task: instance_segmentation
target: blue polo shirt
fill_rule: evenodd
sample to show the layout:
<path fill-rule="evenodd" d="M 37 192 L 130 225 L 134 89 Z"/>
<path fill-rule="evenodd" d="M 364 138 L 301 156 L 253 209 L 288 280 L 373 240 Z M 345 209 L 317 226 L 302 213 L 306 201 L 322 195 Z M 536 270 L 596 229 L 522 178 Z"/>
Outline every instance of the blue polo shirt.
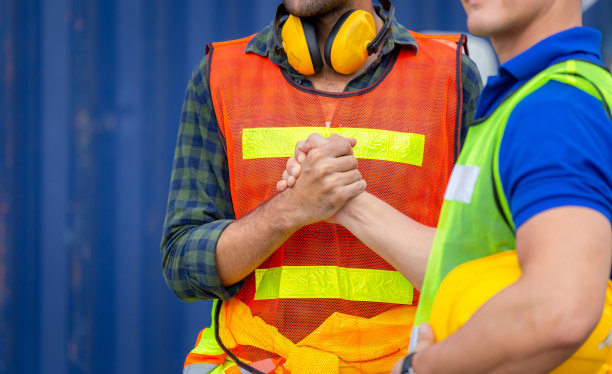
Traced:
<path fill-rule="evenodd" d="M 510 116 L 500 147 L 499 166 L 502 185 L 517 229 L 530 218 L 545 210 L 562 206 L 582 206 L 598 210 L 612 222 L 612 121 L 608 116 L 601 101 L 575 87 L 552 80 L 518 103 Z M 490 77 L 482 92 L 475 116 L 476 120 L 492 113 L 506 97 L 538 73 L 553 64 L 571 59 L 581 59 L 603 66 L 600 53 L 601 35 L 597 30 L 585 27 L 578 27 L 561 32 L 543 40 L 529 49 L 500 66 L 498 76 Z"/>

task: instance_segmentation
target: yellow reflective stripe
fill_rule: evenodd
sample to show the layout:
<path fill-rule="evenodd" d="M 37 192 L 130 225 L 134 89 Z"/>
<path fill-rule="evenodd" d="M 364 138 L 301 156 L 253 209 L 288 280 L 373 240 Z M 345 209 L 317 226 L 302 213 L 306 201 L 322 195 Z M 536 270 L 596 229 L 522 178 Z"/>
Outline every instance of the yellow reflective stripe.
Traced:
<path fill-rule="evenodd" d="M 208 355 L 220 355 L 225 353 L 221 347 L 217 343 L 214 333 L 214 327 L 203 329 L 201 339 L 191 352 L 194 353 Z M 213 305 L 213 311 L 216 309 Z M 214 322 L 214 316 L 213 319 Z"/>
<path fill-rule="evenodd" d="M 577 69 L 576 60 L 568 60 L 566 63 L 567 71 L 571 73 L 577 73 Z"/>
<path fill-rule="evenodd" d="M 413 165 L 421 166 L 423 159 L 425 136 L 421 134 L 408 133 L 383 130 L 356 128 L 299 127 L 288 127 L 284 128 L 249 128 L 243 129 L 242 139 L 243 159 L 250 159 L 288 157 L 293 156 L 295 146 L 298 141 L 305 140 L 311 133 L 318 133 L 326 138 L 333 134 L 337 134 L 343 136 L 357 139 L 357 144 L 354 150 L 354 154 L 357 158 L 389 161 Z"/>
<path fill-rule="evenodd" d="M 597 90 L 595 85 L 589 81 L 580 76 L 576 76 L 564 74 L 556 74 L 550 78 L 567 84 L 572 85 L 582 90 L 599 100 L 603 101 L 604 99 Z"/>
<path fill-rule="evenodd" d="M 268 269 L 256 269 L 255 274 L 256 287 L 255 300 L 294 298 L 338 298 L 346 300 L 358 301 L 383 302 L 410 305 L 413 300 L 413 287 L 399 272 L 382 270 L 345 268 L 333 266 L 285 266 Z"/>

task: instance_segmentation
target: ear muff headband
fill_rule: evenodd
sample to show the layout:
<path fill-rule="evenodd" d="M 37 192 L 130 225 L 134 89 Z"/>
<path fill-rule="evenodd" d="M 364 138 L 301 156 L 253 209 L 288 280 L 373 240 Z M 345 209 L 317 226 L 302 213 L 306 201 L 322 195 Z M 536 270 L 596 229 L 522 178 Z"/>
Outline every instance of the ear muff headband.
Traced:
<path fill-rule="evenodd" d="M 394 11 L 394 7 L 392 3 L 388 0 L 380 0 L 382 8 L 388 12 L 388 14 L 381 29 L 372 42 L 369 43 L 367 48 L 370 55 L 376 53 L 382 44 L 387 40 L 389 35 L 391 32 L 391 21 L 395 19 Z"/>

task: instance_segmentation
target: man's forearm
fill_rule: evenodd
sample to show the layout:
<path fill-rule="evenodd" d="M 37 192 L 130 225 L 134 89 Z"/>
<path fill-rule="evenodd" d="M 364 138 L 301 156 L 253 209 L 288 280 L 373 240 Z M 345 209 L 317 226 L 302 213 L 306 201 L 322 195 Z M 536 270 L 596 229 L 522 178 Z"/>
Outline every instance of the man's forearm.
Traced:
<path fill-rule="evenodd" d="M 335 218 L 338 223 L 344 226 L 366 245 L 376 252 L 394 267 L 403 275 L 417 288 L 421 288 L 425 271 L 435 232 L 435 228 L 428 227 L 411 219 L 381 200 L 370 194 L 364 192 L 347 203 L 345 207 L 336 214 Z"/>
<path fill-rule="evenodd" d="M 280 194 L 244 217 L 232 223 L 223 231 L 217 243 L 216 258 L 217 271 L 224 286 L 235 284 L 244 278 L 255 269 L 278 248 L 296 231 L 301 227 L 292 211 L 285 206 L 284 201 L 286 194 Z"/>

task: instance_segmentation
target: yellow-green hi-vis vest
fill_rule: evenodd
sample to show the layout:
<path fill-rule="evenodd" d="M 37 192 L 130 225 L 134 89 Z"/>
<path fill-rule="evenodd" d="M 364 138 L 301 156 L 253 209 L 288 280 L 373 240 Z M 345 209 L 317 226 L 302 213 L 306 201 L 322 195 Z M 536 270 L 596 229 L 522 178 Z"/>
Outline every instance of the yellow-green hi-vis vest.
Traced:
<path fill-rule="evenodd" d="M 600 100 L 609 116 L 612 105 L 612 78 L 609 72 L 597 65 L 579 60 L 569 60 L 552 66 L 541 72 L 505 99 L 493 113 L 482 121 L 474 123 L 469 129 L 465 144 L 458 159 L 448 184 L 437 230 L 428 264 L 414 326 L 413 332 L 420 323 L 429 322 L 433 303 L 437 291 L 446 275 L 452 270 L 463 263 L 504 251 L 516 249 L 514 224 L 500 180 L 499 171 L 499 150 L 508 119 L 513 110 L 521 100 L 551 80 L 559 81 L 576 87 Z M 415 347 L 417 334 L 413 333 L 411 349 Z"/>

